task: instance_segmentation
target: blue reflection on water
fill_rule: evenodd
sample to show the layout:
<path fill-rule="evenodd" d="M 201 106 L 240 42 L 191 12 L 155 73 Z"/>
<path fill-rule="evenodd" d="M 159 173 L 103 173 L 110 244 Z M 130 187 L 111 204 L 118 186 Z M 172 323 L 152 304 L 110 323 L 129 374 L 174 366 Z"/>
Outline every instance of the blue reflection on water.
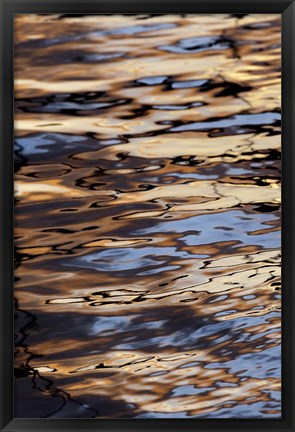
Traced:
<path fill-rule="evenodd" d="M 280 243 L 281 237 L 280 232 L 274 232 L 270 235 L 269 233 L 263 234 L 250 234 L 262 228 L 267 229 L 267 221 L 271 221 L 279 219 L 274 214 L 258 213 L 249 213 L 239 210 L 195 216 L 190 218 L 178 220 L 162 221 L 158 222 L 152 229 L 153 233 L 173 232 L 180 233 L 191 232 L 181 238 L 187 245 L 192 246 L 232 240 L 239 240 L 239 245 L 242 243 L 246 245 L 257 245 L 266 248 L 273 248 L 280 247 Z M 133 235 L 141 235 L 150 234 L 151 228 L 141 229 L 133 231 Z M 229 219 L 231 221 L 230 226 L 231 230 L 221 229 L 228 226 Z M 190 233 L 195 230 L 196 234 Z"/>
<path fill-rule="evenodd" d="M 219 128 L 225 128 L 235 126 L 257 125 L 260 126 L 275 123 L 281 119 L 281 114 L 274 112 L 265 112 L 267 113 L 255 114 L 243 114 L 235 115 L 227 119 L 223 119 L 211 121 L 203 122 L 195 122 L 181 125 L 173 127 L 169 130 L 172 132 L 177 132 L 195 130 L 199 130 Z"/>
<path fill-rule="evenodd" d="M 150 247 L 132 248 L 115 248 L 103 250 L 99 250 L 95 252 L 75 258 L 73 260 L 65 262 L 65 265 L 73 266 L 77 266 L 84 268 L 92 268 L 98 271 L 120 271 L 141 268 L 163 264 L 170 261 L 171 257 L 185 259 L 204 258 L 208 255 L 191 254 L 186 251 L 180 251 L 173 247 Z"/>

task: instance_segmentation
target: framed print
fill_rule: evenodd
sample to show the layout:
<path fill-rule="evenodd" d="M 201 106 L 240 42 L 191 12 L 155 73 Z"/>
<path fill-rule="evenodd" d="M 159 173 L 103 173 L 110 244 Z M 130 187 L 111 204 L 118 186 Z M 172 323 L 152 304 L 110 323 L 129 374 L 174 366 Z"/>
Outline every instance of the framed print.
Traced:
<path fill-rule="evenodd" d="M 294 1 L 190 1 L 186 2 L 86 1 L 5 1 L 1 2 L 2 36 L 1 135 L 1 431 L 105 430 L 110 431 L 195 430 L 294 431 L 294 139 Z"/>

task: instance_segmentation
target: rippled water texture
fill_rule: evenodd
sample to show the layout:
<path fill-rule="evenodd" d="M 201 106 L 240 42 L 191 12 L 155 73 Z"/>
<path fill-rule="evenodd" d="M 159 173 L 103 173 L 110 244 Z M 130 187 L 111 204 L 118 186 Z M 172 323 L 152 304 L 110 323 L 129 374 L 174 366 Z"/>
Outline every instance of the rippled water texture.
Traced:
<path fill-rule="evenodd" d="M 281 24 L 279 15 L 115 15 L 103 16 L 31 15 L 17 15 L 15 22 L 15 207 L 16 280 L 15 417 L 82 418 L 279 418 L 281 413 L 280 382 L 280 177 L 281 132 L 280 125 L 280 42 Z"/>

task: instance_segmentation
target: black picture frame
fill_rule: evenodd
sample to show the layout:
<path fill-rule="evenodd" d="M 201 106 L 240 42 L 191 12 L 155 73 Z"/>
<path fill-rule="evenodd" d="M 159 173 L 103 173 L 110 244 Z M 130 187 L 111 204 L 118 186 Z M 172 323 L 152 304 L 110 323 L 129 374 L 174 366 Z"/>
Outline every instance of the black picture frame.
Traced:
<path fill-rule="evenodd" d="M 160 0 L 110 0 L 106 1 L 90 0 L 85 1 L 63 0 L 44 0 L 26 1 L 0 0 L 1 6 L 1 126 L 1 151 L 0 155 L 1 171 L 0 193 L 1 201 L 1 226 L 0 230 L 1 242 L 1 298 L 0 302 L 1 336 L 1 374 L 0 431 L 71 431 L 80 430 L 84 432 L 96 430 L 109 431 L 154 431 L 158 430 L 175 431 L 249 431 L 295 431 L 294 369 L 295 359 L 294 341 L 295 327 L 294 265 L 295 171 L 294 137 L 295 127 L 295 85 L 294 80 L 295 64 L 295 0 L 289 0 L 188 0 L 182 1 Z M 13 16 L 17 13 L 182 13 L 280 13 L 282 17 L 282 201 L 282 276 L 283 284 L 282 299 L 282 419 L 186 419 L 118 419 L 114 420 L 76 419 L 14 419 L 13 414 L 13 225 L 13 86 Z"/>

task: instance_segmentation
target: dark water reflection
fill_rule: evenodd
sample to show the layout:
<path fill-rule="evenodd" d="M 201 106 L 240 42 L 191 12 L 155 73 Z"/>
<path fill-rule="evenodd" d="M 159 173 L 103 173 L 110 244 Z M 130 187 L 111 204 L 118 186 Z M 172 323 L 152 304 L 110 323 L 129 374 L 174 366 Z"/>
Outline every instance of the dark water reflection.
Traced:
<path fill-rule="evenodd" d="M 82 418 L 277 418 L 281 416 L 280 381 L 280 225 L 280 19 L 279 15 L 117 16 L 18 15 L 15 24 L 15 161 L 16 199 L 15 216 L 16 272 L 15 417 Z"/>

